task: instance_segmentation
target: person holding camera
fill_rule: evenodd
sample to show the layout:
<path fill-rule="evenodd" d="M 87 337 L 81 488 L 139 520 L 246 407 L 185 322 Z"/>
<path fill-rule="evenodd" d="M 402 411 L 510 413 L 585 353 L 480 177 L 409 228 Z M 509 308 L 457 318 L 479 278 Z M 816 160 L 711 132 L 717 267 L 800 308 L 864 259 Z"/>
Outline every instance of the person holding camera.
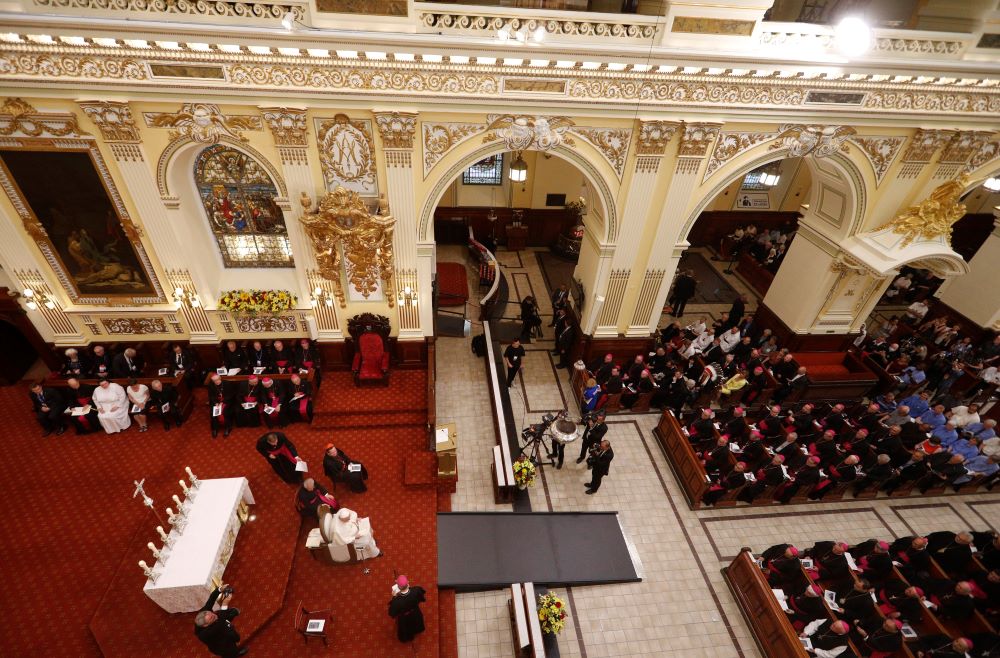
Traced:
<path fill-rule="evenodd" d="M 590 455 L 587 460 L 589 466 L 592 470 L 592 475 L 591 482 L 586 483 L 587 488 L 585 493 L 590 496 L 599 490 L 603 477 L 608 475 L 610 464 L 614 457 L 610 442 L 604 438 L 596 449 L 592 450 Z"/>
<path fill-rule="evenodd" d="M 228 608 L 228 603 L 233 593 L 233 588 L 226 584 L 222 584 L 211 593 L 206 603 L 197 614 L 195 620 L 195 636 L 206 645 L 212 654 L 226 658 L 233 658 L 247 654 L 249 650 L 247 647 L 239 647 L 240 636 L 233 625 L 232 620 L 240 614 L 239 608 Z M 217 601 L 221 603 L 219 610 L 213 611 L 214 606 Z"/>
<path fill-rule="evenodd" d="M 606 414 L 602 409 L 595 414 L 589 414 L 585 416 L 587 426 L 582 436 L 581 443 L 581 450 L 576 463 L 581 463 L 594 448 L 599 445 L 604 436 L 607 432 L 608 428 L 605 422 Z"/>

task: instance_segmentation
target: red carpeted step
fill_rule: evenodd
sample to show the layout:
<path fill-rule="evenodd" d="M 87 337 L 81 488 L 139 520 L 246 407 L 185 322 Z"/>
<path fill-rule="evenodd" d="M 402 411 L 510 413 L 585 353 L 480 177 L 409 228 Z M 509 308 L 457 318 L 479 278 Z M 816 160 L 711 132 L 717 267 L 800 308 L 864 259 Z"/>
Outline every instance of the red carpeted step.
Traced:
<path fill-rule="evenodd" d="M 455 595 L 455 590 L 438 589 L 438 595 L 439 639 L 439 658 L 458 658 L 457 627 Z"/>
<path fill-rule="evenodd" d="M 314 414 L 312 425 L 313 430 L 321 430 L 371 427 L 425 426 L 427 417 L 426 411 L 395 410 L 393 411 L 375 411 L 359 413 L 341 412 L 318 412 Z"/>

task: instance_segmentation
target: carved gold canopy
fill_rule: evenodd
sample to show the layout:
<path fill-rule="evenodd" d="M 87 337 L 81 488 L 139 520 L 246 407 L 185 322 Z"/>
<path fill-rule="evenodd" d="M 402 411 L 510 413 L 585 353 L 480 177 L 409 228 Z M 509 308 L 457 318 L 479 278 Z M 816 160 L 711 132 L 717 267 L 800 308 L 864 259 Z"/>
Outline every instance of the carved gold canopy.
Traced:
<path fill-rule="evenodd" d="M 380 204 L 380 215 L 372 215 L 358 193 L 339 186 L 323 197 L 316 208 L 312 209 L 312 201 L 304 191 L 300 200 L 306 212 L 300 220 L 315 249 L 320 274 L 334 284 L 334 292 L 341 308 L 347 307 L 341 275 L 342 261 L 350 284 L 366 299 L 377 290 L 380 278 L 385 284 L 385 295 L 390 307 L 394 306 L 395 296 L 393 284 L 393 234 L 395 219 L 386 213 L 384 204 Z"/>

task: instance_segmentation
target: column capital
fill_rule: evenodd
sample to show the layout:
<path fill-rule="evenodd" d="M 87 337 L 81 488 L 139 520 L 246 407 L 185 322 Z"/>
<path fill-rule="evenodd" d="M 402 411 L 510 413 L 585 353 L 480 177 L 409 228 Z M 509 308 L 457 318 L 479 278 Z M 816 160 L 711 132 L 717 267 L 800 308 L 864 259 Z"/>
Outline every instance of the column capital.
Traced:
<path fill-rule="evenodd" d="M 704 158 L 707 154 L 710 145 L 719 134 L 723 123 L 685 123 L 678 152 L 678 157 Z"/>
<path fill-rule="evenodd" d="M 417 113 L 413 112 L 404 112 L 393 111 L 389 112 L 374 112 L 375 121 L 385 149 L 412 149 L 416 127 Z"/>
<path fill-rule="evenodd" d="M 275 107 L 260 107 L 262 115 L 272 134 L 276 145 L 280 147 L 307 147 L 306 109 Z"/>
<path fill-rule="evenodd" d="M 134 120 L 128 102 L 100 101 L 83 101 L 77 103 L 84 112 L 99 129 L 105 142 L 112 143 L 125 143 L 136 144 L 141 143 L 142 139 Z"/>
<path fill-rule="evenodd" d="M 665 155 L 666 147 L 682 124 L 678 122 L 657 120 L 640 120 L 640 124 L 636 149 L 636 154 L 644 156 L 660 156 Z"/>

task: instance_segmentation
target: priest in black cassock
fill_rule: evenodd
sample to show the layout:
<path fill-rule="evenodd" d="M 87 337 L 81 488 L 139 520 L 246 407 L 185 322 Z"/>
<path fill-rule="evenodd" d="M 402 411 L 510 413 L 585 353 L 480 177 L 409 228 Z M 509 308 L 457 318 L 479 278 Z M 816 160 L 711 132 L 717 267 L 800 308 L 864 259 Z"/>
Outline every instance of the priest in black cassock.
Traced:
<path fill-rule="evenodd" d="M 313 519 L 317 519 L 320 505 L 325 504 L 331 506 L 331 511 L 335 512 L 339 510 L 339 505 L 333 496 L 328 493 L 325 488 L 315 482 L 313 478 L 307 478 L 303 482 L 297 493 L 296 500 L 296 508 L 303 516 L 307 516 Z"/>
<path fill-rule="evenodd" d="M 178 394 L 172 385 L 163 383 L 157 379 L 150 382 L 149 398 L 146 409 L 147 413 L 157 415 L 162 419 L 165 431 L 169 431 L 173 423 L 179 428 L 184 421 L 178 403 Z"/>
<path fill-rule="evenodd" d="M 324 472 L 334 484 L 338 482 L 346 482 L 353 493 L 362 493 L 368 490 L 364 481 L 368 479 L 368 472 L 360 462 L 356 462 L 344 453 L 336 448 L 332 443 L 327 443 L 323 462 Z M 356 466 L 352 471 L 351 466 Z"/>
<path fill-rule="evenodd" d="M 291 350 L 285 346 L 281 340 L 275 340 L 272 345 L 271 358 L 272 363 L 278 374 L 285 374 L 291 372 L 293 369 L 294 356 Z"/>
<path fill-rule="evenodd" d="M 301 473 L 295 470 L 296 464 L 302 461 L 294 445 L 282 432 L 269 432 L 258 439 L 256 446 L 257 451 L 266 458 L 270 466 L 281 479 L 289 483 L 299 483 L 301 479 Z"/>
<path fill-rule="evenodd" d="M 96 344 L 93 348 L 93 354 L 90 360 L 90 374 L 92 378 L 104 379 L 110 376 L 112 365 L 112 359 L 103 346 Z"/>
<path fill-rule="evenodd" d="M 303 381 L 298 374 L 292 374 L 285 389 L 285 400 L 286 422 L 304 421 L 311 424 L 313 416 L 312 389 L 309 382 Z"/>
<path fill-rule="evenodd" d="M 286 410 L 283 403 L 284 399 L 283 389 L 280 382 L 265 376 L 261 381 L 259 391 L 261 396 L 260 415 L 268 428 L 274 428 L 275 426 L 284 427 L 286 423 Z"/>
<path fill-rule="evenodd" d="M 320 354 L 318 350 L 309 338 L 303 338 L 300 342 L 299 347 L 295 356 L 296 367 L 300 370 L 308 370 L 312 369 L 314 371 L 313 380 L 316 390 L 320 389 L 321 381 Z"/>
<path fill-rule="evenodd" d="M 425 601 L 425 591 L 422 587 L 409 585 L 408 579 L 404 574 L 397 578 L 392 597 L 388 609 L 389 616 L 395 618 L 397 622 L 397 637 L 402 642 L 412 641 L 417 635 L 425 630 L 424 620 L 419 605 Z"/>
<path fill-rule="evenodd" d="M 242 372 L 248 371 L 248 360 L 246 354 L 243 349 L 239 347 L 235 341 L 229 340 L 226 344 L 222 355 L 224 366 L 229 370 L 238 369 Z"/>
<path fill-rule="evenodd" d="M 67 382 L 68 390 L 64 395 L 69 407 L 90 407 L 89 413 L 79 416 L 68 416 L 78 435 L 86 434 L 101 428 L 98 420 L 96 407 L 93 403 L 92 398 L 94 387 L 82 384 L 77 378 L 69 378 Z"/>
<path fill-rule="evenodd" d="M 236 426 L 241 427 L 258 427 L 260 423 L 260 413 L 259 408 L 263 398 L 258 377 L 252 374 L 247 381 L 241 383 L 236 400 Z"/>

